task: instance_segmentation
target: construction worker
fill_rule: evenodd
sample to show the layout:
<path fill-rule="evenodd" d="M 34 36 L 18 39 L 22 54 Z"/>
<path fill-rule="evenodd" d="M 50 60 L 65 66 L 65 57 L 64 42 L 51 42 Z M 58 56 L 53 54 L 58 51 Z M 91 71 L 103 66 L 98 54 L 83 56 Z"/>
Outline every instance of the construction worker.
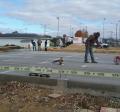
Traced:
<path fill-rule="evenodd" d="M 96 42 L 97 46 L 101 46 L 100 45 L 98 41 L 99 36 L 100 38 L 100 34 L 101 33 L 97 32 L 95 33 L 94 34 L 89 36 L 85 43 L 85 54 L 84 61 L 85 63 L 89 63 L 88 59 L 88 55 L 90 52 L 91 60 L 92 63 L 97 63 L 94 58 L 93 51 L 93 47 Z"/>

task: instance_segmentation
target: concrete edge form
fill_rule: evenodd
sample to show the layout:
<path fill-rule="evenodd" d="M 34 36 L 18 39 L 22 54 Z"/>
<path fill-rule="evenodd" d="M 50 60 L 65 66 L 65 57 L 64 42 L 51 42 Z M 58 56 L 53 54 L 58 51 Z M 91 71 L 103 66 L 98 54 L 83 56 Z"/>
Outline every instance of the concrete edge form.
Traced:
<path fill-rule="evenodd" d="M 16 81 L 23 82 L 32 83 L 46 85 L 53 86 L 57 86 L 57 80 L 55 79 L 44 78 L 38 77 L 24 76 L 10 75 L 5 75 L 7 74 L 3 75 L 5 74 L 1 75 L 0 73 L 0 83 L 5 83 L 11 81 Z"/>
<path fill-rule="evenodd" d="M 42 78 L 38 76 L 25 76 L 9 75 L 3 74 L 2 76 L 0 73 L 0 83 L 5 83 L 11 81 L 28 82 L 26 83 L 40 84 L 45 86 L 54 87 L 57 91 L 61 91 L 65 93 L 81 92 L 84 91 L 84 93 L 88 93 L 92 94 L 92 92 L 95 96 L 97 94 L 101 95 L 105 95 L 105 96 L 107 95 L 120 97 L 120 86 L 112 85 L 97 84 L 93 83 L 89 83 L 77 81 L 68 80 L 58 79 L 44 78 L 46 77 Z"/>

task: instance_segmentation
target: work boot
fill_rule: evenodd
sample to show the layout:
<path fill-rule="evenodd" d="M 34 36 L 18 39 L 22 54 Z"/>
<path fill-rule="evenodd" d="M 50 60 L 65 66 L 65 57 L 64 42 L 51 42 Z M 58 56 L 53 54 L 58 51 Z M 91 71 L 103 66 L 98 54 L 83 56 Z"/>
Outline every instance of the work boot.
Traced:
<path fill-rule="evenodd" d="M 93 61 L 90 63 L 97 63 L 99 62 Z"/>
<path fill-rule="evenodd" d="M 89 61 L 84 61 L 84 63 L 89 63 Z"/>

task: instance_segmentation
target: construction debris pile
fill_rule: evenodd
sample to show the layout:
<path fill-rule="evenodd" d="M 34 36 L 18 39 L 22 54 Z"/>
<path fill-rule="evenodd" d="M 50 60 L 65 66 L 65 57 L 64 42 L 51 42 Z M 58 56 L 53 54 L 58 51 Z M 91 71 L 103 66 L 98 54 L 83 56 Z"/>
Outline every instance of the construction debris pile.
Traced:
<path fill-rule="evenodd" d="M 82 94 L 78 93 L 74 94 L 59 94 L 55 93 L 54 89 L 52 89 L 48 87 L 43 87 L 39 85 L 26 83 L 22 83 L 14 81 L 10 82 L 6 83 L 8 84 L 0 84 L 0 112 L 83 112 L 79 110 L 86 109 L 90 110 L 86 112 L 101 112 L 100 111 L 101 107 L 107 107 L 116 108 L 120 108 L 120 98 L 112 97 L 94 96 L 87 94 Z M 83 111 L 85 112 L 87 111 Z"/>

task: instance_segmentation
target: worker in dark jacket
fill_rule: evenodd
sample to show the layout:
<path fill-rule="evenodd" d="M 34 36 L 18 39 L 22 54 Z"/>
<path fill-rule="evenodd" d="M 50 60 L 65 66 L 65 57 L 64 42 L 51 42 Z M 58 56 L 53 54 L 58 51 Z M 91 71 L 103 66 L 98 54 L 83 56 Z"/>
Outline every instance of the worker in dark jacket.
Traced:
<path fill-rule="evenodd" d="M 45 40 L 45 51 L 47 51 L 47 40 Z"/>
<path fill-rule="evenodd" d="M 34 40 L 31 40 L 31 42 L 33 47 L 33 51 L 36 51 L 36 44 Z"/>
<path fill-rule="evenodd" d="M 85 57 L 84 61 L 85 63 L 89 63 L 88 58 L 88 53 L 90 53 L 91 59 L 92 64 L 93 63 L 97 63 L 94 58 L 93 52 L 92 48 L 93 50 L 94 42 L 95 44 L 96 42 L 97 46 L 101 46 L 100 45 L 98 41 L 98 37 L 99 39 L 100 34 L 101 33 L 98 32 L 94 33 L 94 34 L 89 36 L 85 43 Z"/>

